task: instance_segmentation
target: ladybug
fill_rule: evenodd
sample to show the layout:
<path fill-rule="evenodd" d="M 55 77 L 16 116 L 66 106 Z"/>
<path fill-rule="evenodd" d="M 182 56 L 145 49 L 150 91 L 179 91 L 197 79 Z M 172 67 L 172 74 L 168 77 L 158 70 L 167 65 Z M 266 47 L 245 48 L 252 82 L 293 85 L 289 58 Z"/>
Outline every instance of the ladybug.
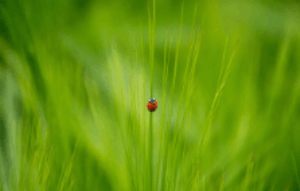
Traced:
<path fill-rule="evenodd" d="M 156 109 L 158 105 L 157 100 L 156 102 L 155 98 L 150 98 L 148 103 L 147 106 L 147 107 L 150 112 L 154 112 Z"/>

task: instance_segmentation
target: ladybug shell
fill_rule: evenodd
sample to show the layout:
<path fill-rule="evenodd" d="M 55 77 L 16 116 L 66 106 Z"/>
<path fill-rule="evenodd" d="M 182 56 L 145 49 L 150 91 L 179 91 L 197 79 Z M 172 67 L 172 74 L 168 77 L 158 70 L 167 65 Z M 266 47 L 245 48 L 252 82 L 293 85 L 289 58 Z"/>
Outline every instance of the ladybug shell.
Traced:
<path fill-rule="evenodd" d="M 157 101 L 155 101 L 155 104 L 154 104 L 150 102 L 148 102 L 147 107 L 150 112 L 154 112 L 156 109 L 158 105 Z"/>

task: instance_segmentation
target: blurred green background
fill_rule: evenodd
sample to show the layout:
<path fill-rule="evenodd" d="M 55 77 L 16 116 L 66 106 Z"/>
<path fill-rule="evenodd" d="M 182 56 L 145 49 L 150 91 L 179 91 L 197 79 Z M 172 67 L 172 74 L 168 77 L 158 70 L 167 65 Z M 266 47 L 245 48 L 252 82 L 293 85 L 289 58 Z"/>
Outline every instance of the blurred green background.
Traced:
<path fill-rule="evenodd" d="M 198 190 L 254 190 L 300 190 L 300 96 L 300 2 L 296 0 L 283 1 L 225 0 L 172 0 L 141 1 L 137 0 L 46 0 L 40 1 L 0 0 L 0 191 L 47 190 L 51 191 L 62 190 L 102 190 L 106 191 L 162 190 L 179 191 Z M 158 110 L 151 114 L 145 106 L 151 96 L 158 101 Z"/>

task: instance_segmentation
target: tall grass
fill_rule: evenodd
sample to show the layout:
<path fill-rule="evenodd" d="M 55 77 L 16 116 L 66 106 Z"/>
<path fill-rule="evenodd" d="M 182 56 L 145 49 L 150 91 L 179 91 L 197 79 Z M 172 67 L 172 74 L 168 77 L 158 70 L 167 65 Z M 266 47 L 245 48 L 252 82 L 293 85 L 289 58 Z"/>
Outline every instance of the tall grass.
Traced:
<path fill-rule="evenodd" d="M 39 2 L 10 0 L 1 2 L 0 46 L 0 191 L 27 190 L 141 190 L 145 191 L 182 190 L 300 190 L 299 171 L 299 130 L 300 62 L 299 4 L 295 2 L 277 3 L 246 1 L 239 2 L 231 1 L 185 1 L 174 3 L 166 1 L 135 1 L 89 2 L 68 0 Z M 159 102 L 156 112 L 148 112 L 146 106 L 148 99 L 154 97 Z"/>

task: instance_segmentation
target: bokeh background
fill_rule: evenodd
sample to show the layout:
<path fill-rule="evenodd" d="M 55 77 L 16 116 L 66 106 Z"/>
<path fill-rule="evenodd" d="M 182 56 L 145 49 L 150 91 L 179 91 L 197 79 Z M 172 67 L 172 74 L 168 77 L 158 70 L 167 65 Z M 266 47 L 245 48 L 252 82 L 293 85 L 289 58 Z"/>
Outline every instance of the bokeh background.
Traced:
<path fill-rule="evenodd" d="M 138 190 L 209 190 L 213 191 L 220 190 L 300 190 L 300 99 L 300 2 L 296 0 L 283 1 L 225 0 L 158 0 L 154 1 L 126 0 L 46 0 L 40 1 L 0 0 L 0 191 L 29 190 L 77 190 L 129 191 Z M 158 100 L 158 109 L 152 114 L 145 108 L 150 96 Z"/>

